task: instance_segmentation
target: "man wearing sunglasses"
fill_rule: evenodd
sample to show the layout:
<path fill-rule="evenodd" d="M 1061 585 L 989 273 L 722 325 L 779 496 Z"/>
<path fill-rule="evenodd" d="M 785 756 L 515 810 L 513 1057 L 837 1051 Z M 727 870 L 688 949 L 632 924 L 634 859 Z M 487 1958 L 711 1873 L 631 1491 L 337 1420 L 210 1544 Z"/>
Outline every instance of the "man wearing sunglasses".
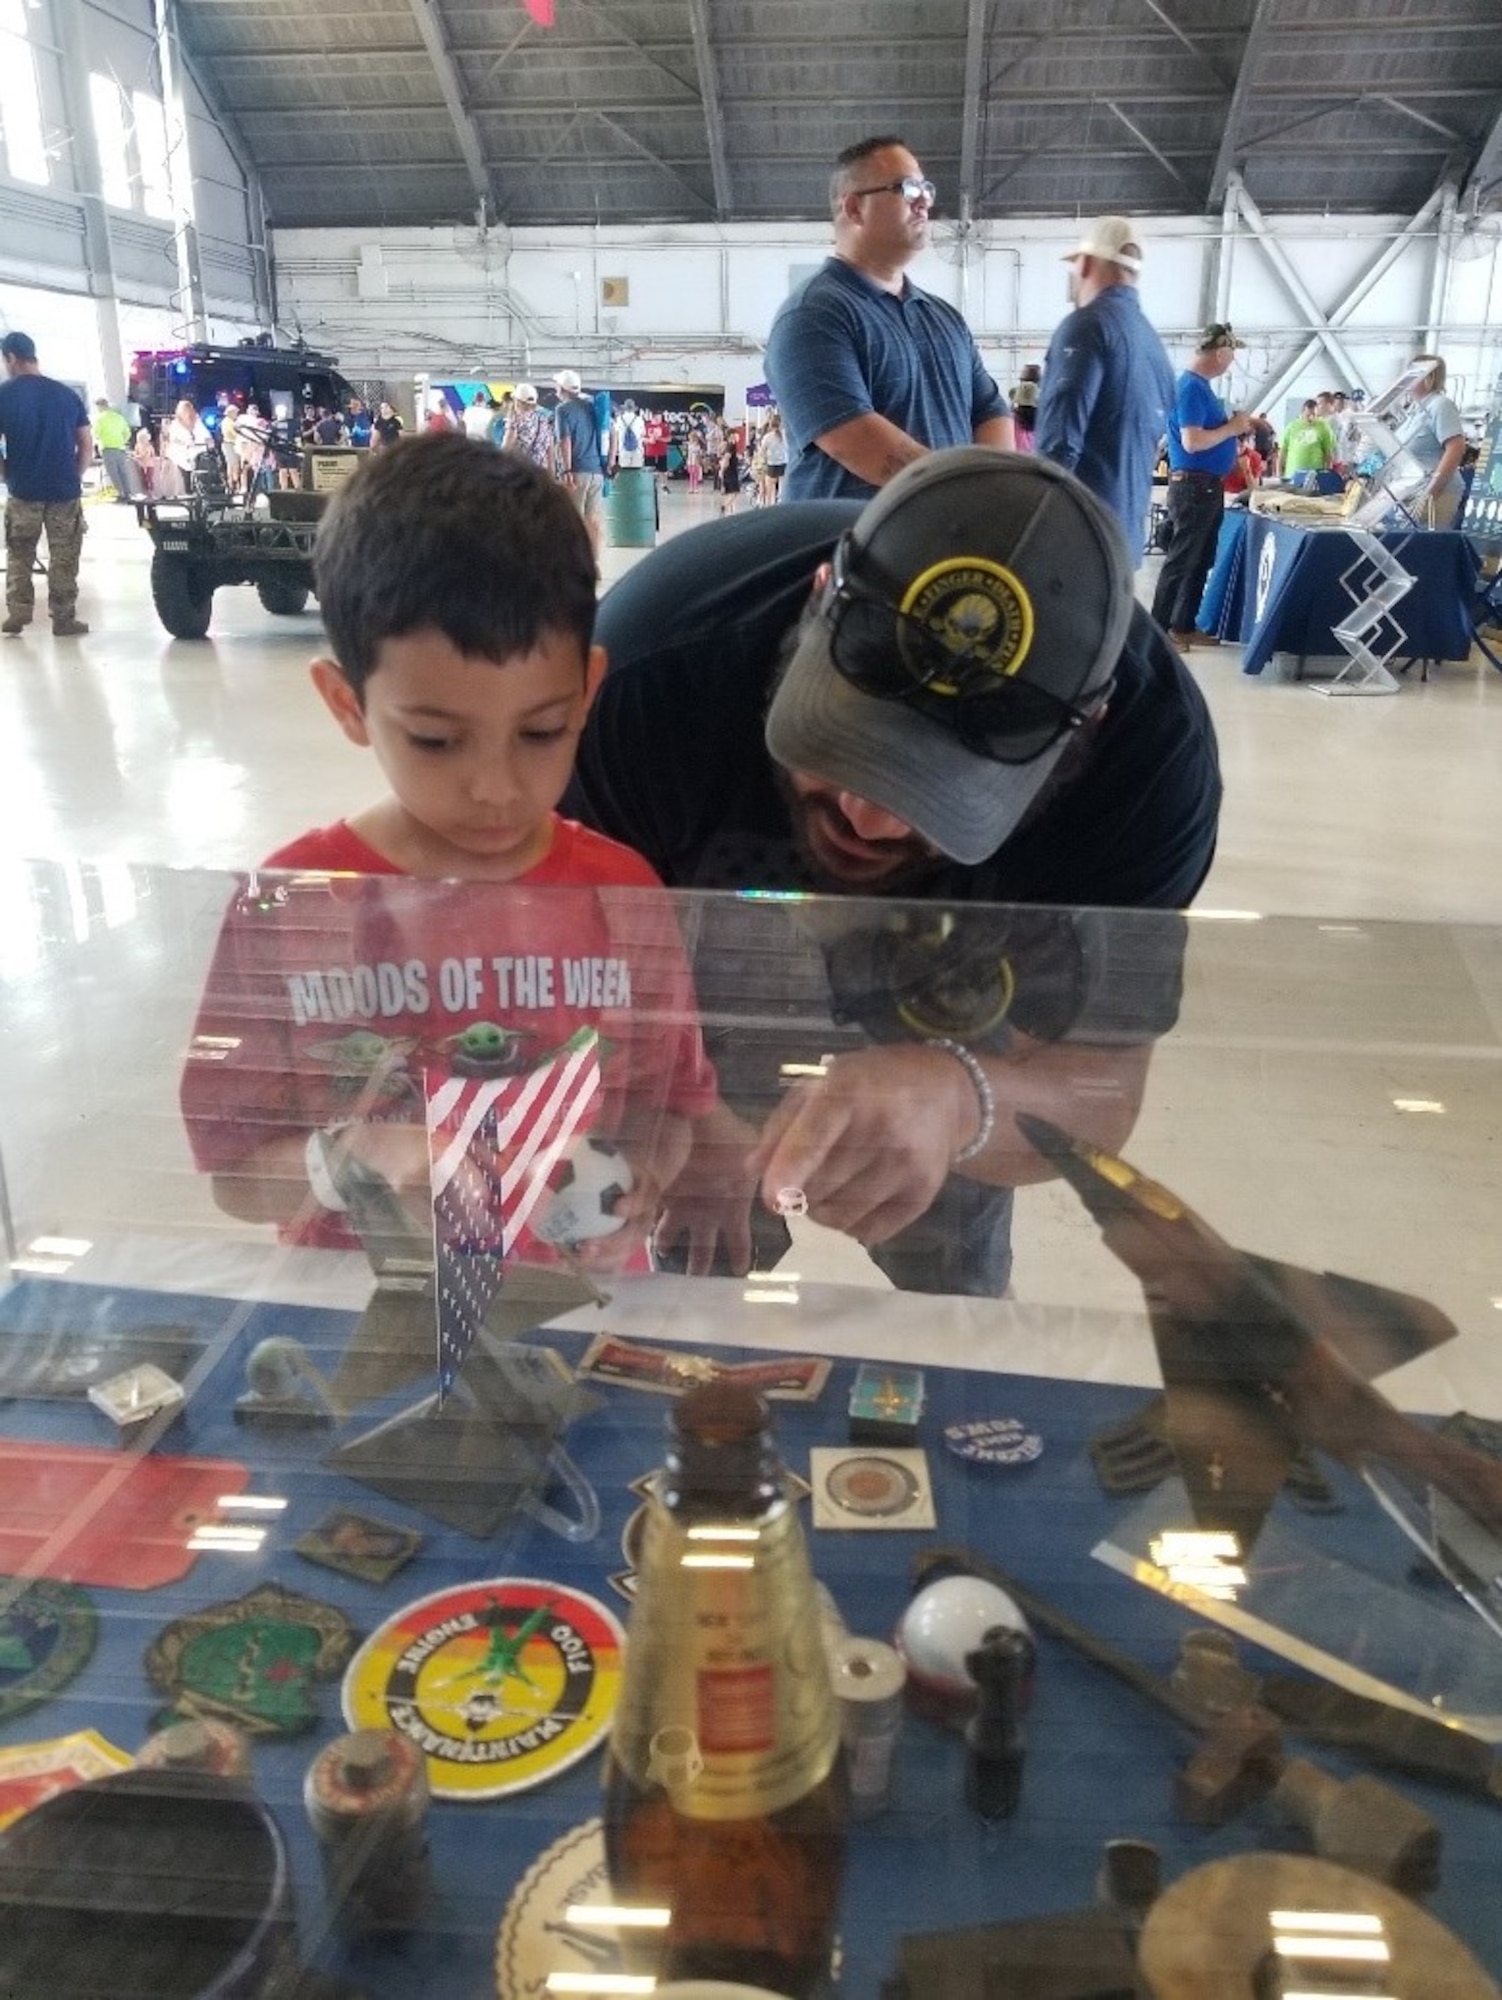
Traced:
<path fill-rule="evenodd" d="M 904 269 L 927 245 L 936 189 L 902 139 L 885 136 L 865 140 L 839 154 L 830 185 L 836 249 L 819 271 L 781 306 L 773 322 L 766 354 L 766 376 L 782 412 L 791 452 L 783 499 L 867 498 L 925 450 L 975 442 L 1010 450 L 1015 442 L 1009 403 L 986 369 L 964 320 L 951 305 L 911 284 Z"/>
<path fill-rule="evenodd" d="M 924 455 L 864 507 L 829 501 L 729 517 L 670 539 L 610 590 L 596 626 L 610 663 L 585 731 L 565 811 L 645 853 L 669 886 L 897 898 L 941 906 L 1009 903 L 1162 911 L 1188 906 L 1211 864 L 1220 799 L 1216 746 L 1205 704 L 1185 666 L 1133 599 L 1131 560 L 1117 522 L 1075 478 L 1046 461 L 970 447 Z M 1008 1280 L 1011 1187 L 1051 1172 L 1020 1138 L 1011 1114 L 1028 1109 L 1117 1150 L 1132 1129 L 1152 1039 L 1173 1024 L 1181 942 L 1171 923 L 1108 924 L 1115 978 L 1097 968 L 1065 1012 L 1070 1040 L 1003 1031 L 956 1052 L 941 1029 L 852 1050 L 783 1097 L 748 1070 L 754 1021 L 726 1029 L 714 1052 L 725 1098 L 765 1124 L 760 1136 L 726 1111 L 703 1123 L 701 1147 L 670 1201 L 660 1241 L 687 1238 L 691 1270 L 707 1270 L 714 1254 L 743 1271 L 751 1252 L 751 1218 L 789 1186 L 804 1190 L 814 1219 L 856 1236 L 903 1289 L 998 1293 Z M 708 904 L 695 920 L 727 927 L 729 952 L 702 947 L 700 1000 L 706 1019 L 805 1018 L 831 1003 L 823 975 L 789 1001 L 782 962 L 735 966 L 736 905 Z M 1130 935 L 1132 964 L 1121 978 L 1119 952 Z"/>

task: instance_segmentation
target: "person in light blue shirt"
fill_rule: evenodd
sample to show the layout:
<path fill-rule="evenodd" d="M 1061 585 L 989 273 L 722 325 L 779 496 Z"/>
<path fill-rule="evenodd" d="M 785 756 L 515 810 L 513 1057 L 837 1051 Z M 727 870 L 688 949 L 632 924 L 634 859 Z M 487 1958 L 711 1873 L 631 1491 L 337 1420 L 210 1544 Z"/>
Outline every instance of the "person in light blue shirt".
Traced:
<path fill-rule="evenodd" d="M 1409 411 L 1397 434 L 1399 444 L 1413 453 L 1428 475 L 1424 487 L 1405 504 L 1422 525 L 1441 529 L 1451 527 L 1459 513 L 1465 490 L 1460 474 L 1466 447 L 1463 421 L 1456 405 L 1446 392 L 1446 363 L 1439 357 L 1420 356 L 1419 361 L 1433 360 L 1430 370 L 1414 387 Z"/>
<path fill-rule="evenodd" d="M 1169 486 L 1167 501 L 1168 548 L 1154 594 L 1151 614 L 1182 650 L 1198 642 L 1195 621 L 1206 580 L 1213 565 L 1224 504 L 1224 478 L 1236 465 L 1238 440 L 1255 428 L 1252 414 L 1239 410 L 1228 413 L 1211 384 L 1227 374 L 1242 343 L 1228 323 L 1214 322 L 1204 329 L 1194 359 L 1178 379 L 1174 404 L 1168 418 Z"/>
<path fill-rule="evenodd" d="M 1156 453 L 1175 394 L 1174 374 L 1161 341 L 1141 310 L 1135 286 L 1144 259 L 1136 225 L 1128 218 L 1108 215 L 1095 221 L 1066 261 L 1071 264 L 1070 295 L 1075 308 L 1056 329 L 1046 357 L 1034 449 L 1077 475 L 1119 518 L 1135 563 L 1143 550 Z"/>
<path fill-rule="evenodd" d="M 869 498 L 902 468 L 931 449 L 976 443 L 1011 450 L 1015 442 L 1010 404 L 986 369 L 963 318 L 952 306 L 910 283 L 904 269 L 926 247 L 936 189 L 902 139 L 879 136 L 841 152 L 830 184 L 836 248 L 819 271 L 779 307 L 769 338 L 764 368 L 787 431 L 790 456 L 783 499 Z"/>

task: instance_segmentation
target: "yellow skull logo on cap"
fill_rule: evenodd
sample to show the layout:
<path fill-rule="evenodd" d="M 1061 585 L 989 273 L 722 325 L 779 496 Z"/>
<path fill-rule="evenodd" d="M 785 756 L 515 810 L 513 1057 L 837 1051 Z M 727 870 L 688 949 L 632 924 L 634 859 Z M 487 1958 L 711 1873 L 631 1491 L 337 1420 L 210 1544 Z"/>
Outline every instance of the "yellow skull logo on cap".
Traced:
<path fill-rule="evenodd" d="M 977 557 L 947 560 L 925 570 L 910 586 L 899 606 L 906 618 L 918 624 L 965 668 L 967 680 L 979 666 L 999 679 L 1015 676 L 1028 656 L 1035 630 L 1031 600 L 1018 578 L 1003 566 Z M 907 663 L 921 679 L 929 670 L 932 660 L 916 658 L 913 637 L 900 626 L 897 641 Z M 961 691 L 957 682 L 940 675 L 924 682 L 931 693 L 954 695 Z"/>

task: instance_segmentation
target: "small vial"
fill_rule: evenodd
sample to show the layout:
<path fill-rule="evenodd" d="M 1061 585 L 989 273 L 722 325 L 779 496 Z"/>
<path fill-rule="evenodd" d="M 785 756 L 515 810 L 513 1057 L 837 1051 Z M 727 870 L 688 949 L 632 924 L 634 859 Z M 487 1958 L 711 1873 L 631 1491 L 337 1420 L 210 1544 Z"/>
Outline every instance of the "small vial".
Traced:
<path fill-rule="evenodd" d="M 150 1736 L 137 1755 L 137 1768 L 203 1772 L 226 1778 L 244 1778 L 250 1775 L 249 1746 L 244 1734 L 230 1723 L 216 1718 L 193 1718 L 170 1726 Z"/>
<path fill-rule="evenodd" d="M 892 1761 L 902 1722 L 906 1665 L 893 1648 L 878 1640 L 849 1635 L 831 1640 L 825 1631 L 832 1680 L 840 1706 L 842 1739 L 846 1750 L 850 1817 L 859 1820 L 876 1816 L 890 1805 Z"/>

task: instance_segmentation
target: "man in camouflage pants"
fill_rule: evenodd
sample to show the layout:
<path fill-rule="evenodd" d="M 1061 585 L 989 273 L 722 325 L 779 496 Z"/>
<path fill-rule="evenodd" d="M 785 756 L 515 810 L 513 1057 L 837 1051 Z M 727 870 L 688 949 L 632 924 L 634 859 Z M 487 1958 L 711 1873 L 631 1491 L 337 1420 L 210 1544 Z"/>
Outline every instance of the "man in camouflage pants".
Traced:
<path fill-rule="evenodd" d="M 70 387 L 41 374 L 31 337 L 13 330 L 0 339 L 0 352 L 7 380 L 0 384 L 0 431 L 8 496 L 5 519 L 6 562 L 6 614 L 0 632 L 16 637 L 33 621 L 35 594 L 33 566 L 39 541 L 45 532 L 48 548 L 48 595 L 53 634 L 58 637 L 82 636 L 89 628 L 76 617 L 78 573 L 84 527 L 81 499 L 81 475 L 93 460 L 93 440 L 84 403 Z"/>

